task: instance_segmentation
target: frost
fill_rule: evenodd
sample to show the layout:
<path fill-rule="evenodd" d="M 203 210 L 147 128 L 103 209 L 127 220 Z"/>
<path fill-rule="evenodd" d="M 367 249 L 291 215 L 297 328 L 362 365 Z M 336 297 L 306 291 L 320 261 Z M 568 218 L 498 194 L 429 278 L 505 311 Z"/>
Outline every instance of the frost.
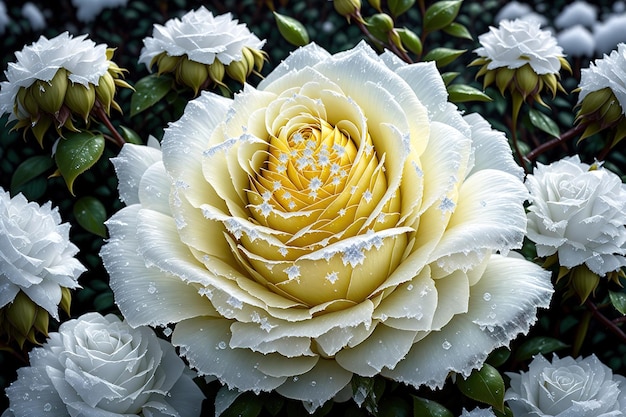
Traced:
<path fill-rule="evenodd" d="M 295 265 L 293 265 L 283 270 L 283 272 L 287 273 L 289 281 L 290 280 L 295 279 L 301 276 L 299 266 Z"/>
<path fill-rule="evenodd" d="M 336 271 L 331 272 L 327 273 L 326 278 L 331 284 L 334 284 L 338 279 L 338 272 Z"/>
<path fill-rule="evenodd" d="M 451 212 L 455 209 L 455 205 L 454 201 L 447 197 L 444 197 L 441 202 L 439 206 L 439 209 L 443 212 Z"/>
<path fill-rule="evenodd" d="M 236 144 L 237 140 L 236 138 L 231 138 L 223 142 L 208 149 L 203 152 L 203 155 L 207 157 L 211 157 L 215 156 L 218 152 L 223 152 L 225 153 Z"/>

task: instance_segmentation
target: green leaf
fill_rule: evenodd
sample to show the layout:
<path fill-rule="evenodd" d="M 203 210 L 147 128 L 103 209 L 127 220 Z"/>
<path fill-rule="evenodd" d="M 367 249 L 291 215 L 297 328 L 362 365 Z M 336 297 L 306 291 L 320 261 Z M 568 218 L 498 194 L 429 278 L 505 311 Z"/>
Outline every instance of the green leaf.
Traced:
<path fill-rule="evenodd" d="M 442 67 L 449 64 L 465 52 L 467 50 L 460 50 L 442 47 L 432 49 L 424 58 L 424 61 L 435 61 L 438 67 Z"/>
<path fill-rule="evenodd" d="M 424 31 L 431 32 L 443 28 L 451 24 L 457 16 L 463 0 L 443 0 L 445 1 L 440 1 L 433 4 L 428 8 L 424 16 Z"/>
<path fill-rule="evenodd" d="M 447 87 L 448 92 L 450 101 L 457 103 L 472 101 L 476 101 L 487 102 L 492 101 L 491 97 L 479 90 L 475 88 L 468 85 L 462 84 L 454 84 Z"/>
<path fill-rule="evenodd" d="M 622 315 L 626 315 L 626 294 L 622 292 L 619 292 L 609 291 L 609 295 L 611 303 L 617 311 L 618 310 Z"/>
<path fill-rule="evenodd" d="M 421 55 L 423 48 L 421 41 L 418 35 L 405 27 L 396 29 L 400 37 L 403 46 L 410 51 L 417 55 Z"/>
<path fill-rule="evenodd" d="M 97 199 L 94 197 L 89 196 L 78 199 L 75 203 L 73 209 L 73 213 L 78 223 L 86 230 L 102 237 L 106 237 L 106 228 L 104 225 L 107 215 L 104 205 Z"/>
<path fill-rule="evenodd" d="M 467 379 L 457 378 L 457 385 L 461 392 L 468 397 L 474 400 L 490 405 L 496 409 L 502 411 L 504 410 L 504 401 L 505 385 L 502 377 L 495 367 L 485 363 L 480 370 L 474 370 Z"/>
<path fill-rule="evenodd" d="M 114 294 L 109 290 L 99 294 L 94 298 L 93 304 L 96 311 L 101 312 L 105 312 L 111 310 L 114 306 Z"/>
<path fill-rule="evenodd" d="M 383 394 L 385 387 L 385 380 L 380 378 L 362 377 L 354 374 L 351 382 L 353 393 L 353 397 L 355 401 L 360 407 L 364 407 L 370 414 L 375 415 L 378 413 L 378 404 Z"/>
<path fill-rule="evenodd" d="M 105 140 L 101 134 L 97 135 L 87 132 L 66 134 L 66 138 L 61 138 L 58 143 L 55 155 L 55 161 L 60 172 L 63 177 L 70 192 L 74 195 L 73 188 L 73 184 L 76 178 L 96 163 L 101 156 L 104 150 Z"/>
<path fill-rule="evenodd" d="M 415 4 L 415 0 L 388 0 L 387 2 L 389 9 L 394 17 L 396 17 L 404 13 L 408 10 Z"/>
<path fill-rule="evenodd" d="M 501 366 L 510 358 L 511 352 L 508 347 L 500 347 L 492 352 L 487 359 L 487 363 L 495 367 Z"/>
<path fill-rule="evenodd" d="M 13 174 L 10 187 L 12 194 L 17 194 L 19 188 L 28 182 L 49 170 L 54 166 L 53 160 L 49 156 L 41 155 L 37 155 L 29 158 L 22 162 L 17 168 Z"/>
<path fill-rule="evenodd" d="M 535 109 L 530 109 L 529 116 L 532 125 L 545 132 L 555 137 L 560 137 L 560 132 L 557 124 L 553 120 L 543 113 Z"/>
<path fill-rule="evenodd" d="M 303 46 L 309 43 L 309 35 L 304 25 L 297 20 L 289 16 L 283 15 L 273 11 L 279 32 L 288 42 L 296 46 Z"/>
<path fill-rule="evenodd" d="M 447 26 L 443 28 L 443 31 L 448 34 L 455 37 L 464 39 L 473 40 L 473 38 L 470 33 L 468 29 L 463 25 L 455 22 L 452 22 Z"/>
<path fill-rule="evenodd" d="M 172 86 L 172 78 L 168 76 L 160 76 L 156 74 L 152 74 L 141 79 L 134 86 L 135 90 L 131 98 L 131 111 L 130 113 L 131 117 L 143 111 L 157 103 L 160 100 L 169 92 Z"/>
<path fill-rule="evenodd" d="M 124 126 L 120 125 L 121 133 L 126 142 L 139 145 L 142 145 L 143 143 L 138 133 L 131 129 Z"/>
<path fill-rule="evenodd" d="M 447 86 L 450 85 L 453 80 L 457 78 L 460 73 L 458 72 L 446 72 L 441 74 L 443 80 L 445 85 Z"/>
<path fill-rule="evenodd" d="M 255 417 L 259 415 L 262 409 L 263 404 L 257 395 L 255 395 L 249 392 L 246 392 L 237 397 L 230 407 L 227 408 L 221 416 L 222 417 Z"/>
<path fill-rule="evenodd" d="M 419 397 L 413 395 L 413 417 L 454 417 L 454 415 L 445 407 L 438 403 L 434 401 Z"/>
<path fill-rule="evenodd" d="M 518 361 L 522 361 L 527 360 L 538 354 L 547 354 L 570 346 L 555 338 L 543 336 L 539 336 L 526 340 L 515 352 L 515 359 Z"/>

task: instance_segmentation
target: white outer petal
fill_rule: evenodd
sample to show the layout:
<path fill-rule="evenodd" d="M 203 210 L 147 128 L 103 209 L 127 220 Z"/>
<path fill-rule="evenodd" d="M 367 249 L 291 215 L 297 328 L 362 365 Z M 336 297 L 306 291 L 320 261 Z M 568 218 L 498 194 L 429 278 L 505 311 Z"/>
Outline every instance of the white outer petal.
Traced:
<path fill-rule="evenodd" d="M 138 145 L 127 143 L 122 148 L 117 157 L 111 159 L 115 169 L 118 179 L 118 190 L 121 201 L 128 205 L 139 203 L 139 184 L 144 173 L 151 165 L 161 160 L 162 156 L 161 152 L 157 149 L 142 145 Z"/>

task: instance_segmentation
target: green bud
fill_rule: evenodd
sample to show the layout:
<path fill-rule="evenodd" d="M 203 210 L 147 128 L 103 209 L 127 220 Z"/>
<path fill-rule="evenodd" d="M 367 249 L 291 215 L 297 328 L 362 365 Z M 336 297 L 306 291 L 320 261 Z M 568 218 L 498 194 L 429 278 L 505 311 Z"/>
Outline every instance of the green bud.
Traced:
<path fill-rule="evenodd" d="M 523 97 L 532 96 L 539 90 L 539 77 L 531 67 L 528 63 L 519 68 L 515 72 L 515 79 L 518 91 L 522 94 Z"/>
<path fill-rule="evenodd" d="M 394 28 L 394 22 L 392 17 L 385 13 L 378 13 L 371 16 L 367 21 L 368 26 L 370 26 L 383 33 L 387 33 Z"/>
<path fill-rule="evenodd" d="M 94 86 L 90 84 L 86 86 L 79 83 L 70 83 L 68 86 L 65 98 L 65 103 L 71 111 L 77 113 L 87 123 L 91 111 L 95 102 L 96 96 L 96 92 Z"/>
<path fill-rule="evenodd" d="M 570 271 L 570 279 L 569 284 L 573 292 L 577 294 L 581 301 L 581 304 L 585 302 L 590 295 L 594 292 L 598 285 L 600 280 L 599 276 L 588 269 L 584 264 L 580 266 L 576 267 Z"/>
<path fill-rule="evenodd" d="M 192 61 L 185 57 L 180 63 L 176 76 L 179 83 L 189 86 L 194 90 L 194 94 L 197 95 L 200 88 L 207 80 L 209 77 L 209 71 L 206 64 L 204 64 L 194 61 Z"/>
<path fill-rule="evenodd" d="M 591 92 L 585 96 L 581 103 L 579 111 L 578 116 L 584 116 L 589 115 L 596 112 L 608 101 L 610 101 L 613 94 L 610 88 L 608 87 L 595 91 Z"/>
<path fill-rule="evenodd" d="M 19 103 L 19 107 L 30 117 L 36 116 L 39 112 L 39 107 L 36 101 L 32 96 L 31 90 L 29 88 L 21 87 L 20 88 L 17 95 L 17 102 Z M 14 110 L 16 115 L 20 116 L 20 111 Z"/>
<path fill-rule="evenodd" d="M 380 12 L 382 11 L 381 6 L 381 1 L 379 0 L 368 0 L 368 3 L 375 9 Z"/>
<path fill-rule="evenodd" d="M 605 103 L 600 110 L 600 120 L 603 125 L 607 127 L 613 125 L 619 121 L 623 116 L 622 109 L 619 103 L 615 97 Z"/>
<path fill-rule="evenodd" d="M 249 69 L 247 64 L 244 59 L 241 61 L 235 61 L 231 62 L 231 64 L 226 67 L 226 73 L 233 79 L 243 84 L 245 81 L 249 73 Z"/>
<path fill-rule="evenodd" d="M 225 73 L 225 67 L 223 63 L 219 60 L 215 59 L 213 63 L 208 67 L 208 71 L 209 77 L 213 83 L 218 85 L 225 86 L 225 85 L 222 81 L 224 77 Z"/>
<path fill-rule="evenodd" d="M 64 68 L 60 68 L 49 82 L 38 80 L 30 87 L 32 94 L 40 109 L 51 114 L 58 112 L 62 105 L 64 100 L 68 84 L 67 72 Z"/>
<path fill-rule="evenodd" d="M 105 111 L 107 115 L 110 114 L 110 109 L 113 99 L 115 92 L 115 83 L 113 78 L 111 74 L 107 71 L 104 75 L 101 76 L 95 89 L 97 99 L 100 103 Z"/>
<path fill-rule="evenodd" d="M 497 69 L 495 80 L 496 80 L 496 85 L 502 95 L 504 95 L 504 91 L 508 88 L 512 81 L 515 71 L 506 67 L 502 67 Z"/>
<path fill-rule="evenodd" d="M 19 334 L 25 338 L 27 338 L 35 322 L 37 313 L 37 307 L 21 290 L 16 296 L 12 303 L 6 307 L 6 318 L 12 326 Z"/>
<path fill-rule="evenodd" d="M 309 36 L 305 27 L 297 20 L 291 17 L 274 12 L 273 12 L 278 29 L 281 35 L 290 43 L 296 46 L 303 46 L 309 43 Z"/>
<path fill-rule="evenodd" d="M 69 288 L 65 287 L 61 287 L 61 291 L 62 297 L 59 305 L 62 310 L 69 316 L 70 314 L 71 298 L 72 300 L 71 292 Z"/>
<path fill-rule="evenodd" d="M 175 71 L 180 62 L 182 58 L 180 57 L 175 57 L 167 55 L 168 54 L 164 52 L 156 57 L 157 61 L 157 65 L 158 75 L 161 75 L 165 73 L 170 73 Z"/>
<path fill-rule="evenodd" d="M 410 30 L 406 28 L 400 28 L 396 30 L 399 35 L 403 45 L 407 49 L 417 55 L 421 55 L 423 48 L 422 42 L 417 34 Z"/>
<path fill-rule="evenodd" d="M 354 14 L 361 9 L 361 0 L 333 0 L 333 4 L 336 11 L 341 15 L 345 17 L 349 17 Z"/>

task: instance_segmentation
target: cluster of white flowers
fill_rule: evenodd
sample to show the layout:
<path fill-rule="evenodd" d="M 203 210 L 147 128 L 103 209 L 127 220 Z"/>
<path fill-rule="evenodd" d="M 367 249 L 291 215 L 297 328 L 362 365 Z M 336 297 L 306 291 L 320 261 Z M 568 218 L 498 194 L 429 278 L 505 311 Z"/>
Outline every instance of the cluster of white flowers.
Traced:
<path fill-rule="evenodd" d="M 619 42 L 626 42 L 626 16 L 623 9 L 623 2 L 613 2 L 613 12 L 605 16 L 600 21 L 597 4 L 582 0 L 578 0 L 564 6 L 553 22 L 554 28 L 549 27 L 551 22 L 543 14 L 539 13 L 526 3 L 522 3 L 517 1 L 507 2 L 496 16 L 496 23 L 506 20 L 521 19 L 534 22 L 553 32 L 563 50 L 568 56 L 579 57 L 588 57 L 599 56 L 614 49 Z"/>
<path fill-rule="evenodd" d="M 204 396 L 175 348 L 201 376 L 217 379 L 236 393 L 273 391 L 302 402 L 311 413 L 331 399 L 352 395 L 352 378 L 382 376 L 415 387 L 442 388 L 451 372 L 465 377 L 482 366 L 490 352 L 529 330 L 540 308 L 548 308 L 553 291 L 549 271 L 509 251 L 521 248 L 525 236 L 535 243 L 539 257 L 557 255 L 561 267 L 584 266 L 603 276 L 626 267 L 626 184 L 600 164 L 588 165 L 575 156 L 537 167 L 524 184 L 522 170 L 514 161 L 506 138 L 477 113 L 464 115 L 449 101 L 445 84 L 434 62 L 408 65 L 389 52 L 380 55 L 364 43 L 334 55 L 313 43 L 296 50 L 256 87 L 248 85 L 232 99 L 207 92 L 189 103 L 182 117 L 167 128 L 161 146 L 125 145 L 113 162 L 124 207 L 106 222 L 110 236 L 100 252 L 117 305 L 124 318 L 91 312 L 63 323 L 42 346 L 30 350 L 30 363 L 6 391 L 11 406 L 2 417 L 22 417 L 47 413 L 57 416 L 199 416 Z M 62 288 L 78 288 L 77 278 L 85 269 L 75 257 L 78 248 L 69 241 L 69 228 L 49 202 L 42 206 L 0 190 L 0 308 L 10 305 L 21 291 L 56 319 Z M 530 364 L 528 372 L 512 373 L 505 399 L 515 416 L 617 416 L 626 413 L 626 379 L 613 373 L 595 357 L 547 360 L 539 355 Z M 208 65 L 241 60 L 244 47 L 259 49 L 265 44 L 229 14 L 216 17 L 204 7 L 154 28 L 153 36 L 145 39 L 139 62 L 149 66 L 163 52 Z M 104 46 L 64 33 L 51 40 L 45 38 L 17 53 L 0 87 L 0 113 L 14 114 L 18 92 L 38 81 L 49 82 L 62 67 L 74 83 L 94 85 L 109 68 Z M 559 74 L 564 54 L 554 37 L 533 20 L 505 21 L 478 38 L 482 46 L 475 51 L 488 69 L 530 67 L 538 75 Z M 626 109 L 626 46 L 622 43 L 614 53 L 583 71 L 579 99 L 608 86 Z M 72 0 L 83 20 L 92 20 L 102 7 L 126 4 L 126 0 L 101 2 L 91 8 L 86 1 Z M 172 342 L 161 339 L 149 327 L 173 325 Z M 493 409 L 462 410 L 461 417 L 494 417 Z M 569 8 L 558 21 L 563 27 L 585 14 Z"/>

